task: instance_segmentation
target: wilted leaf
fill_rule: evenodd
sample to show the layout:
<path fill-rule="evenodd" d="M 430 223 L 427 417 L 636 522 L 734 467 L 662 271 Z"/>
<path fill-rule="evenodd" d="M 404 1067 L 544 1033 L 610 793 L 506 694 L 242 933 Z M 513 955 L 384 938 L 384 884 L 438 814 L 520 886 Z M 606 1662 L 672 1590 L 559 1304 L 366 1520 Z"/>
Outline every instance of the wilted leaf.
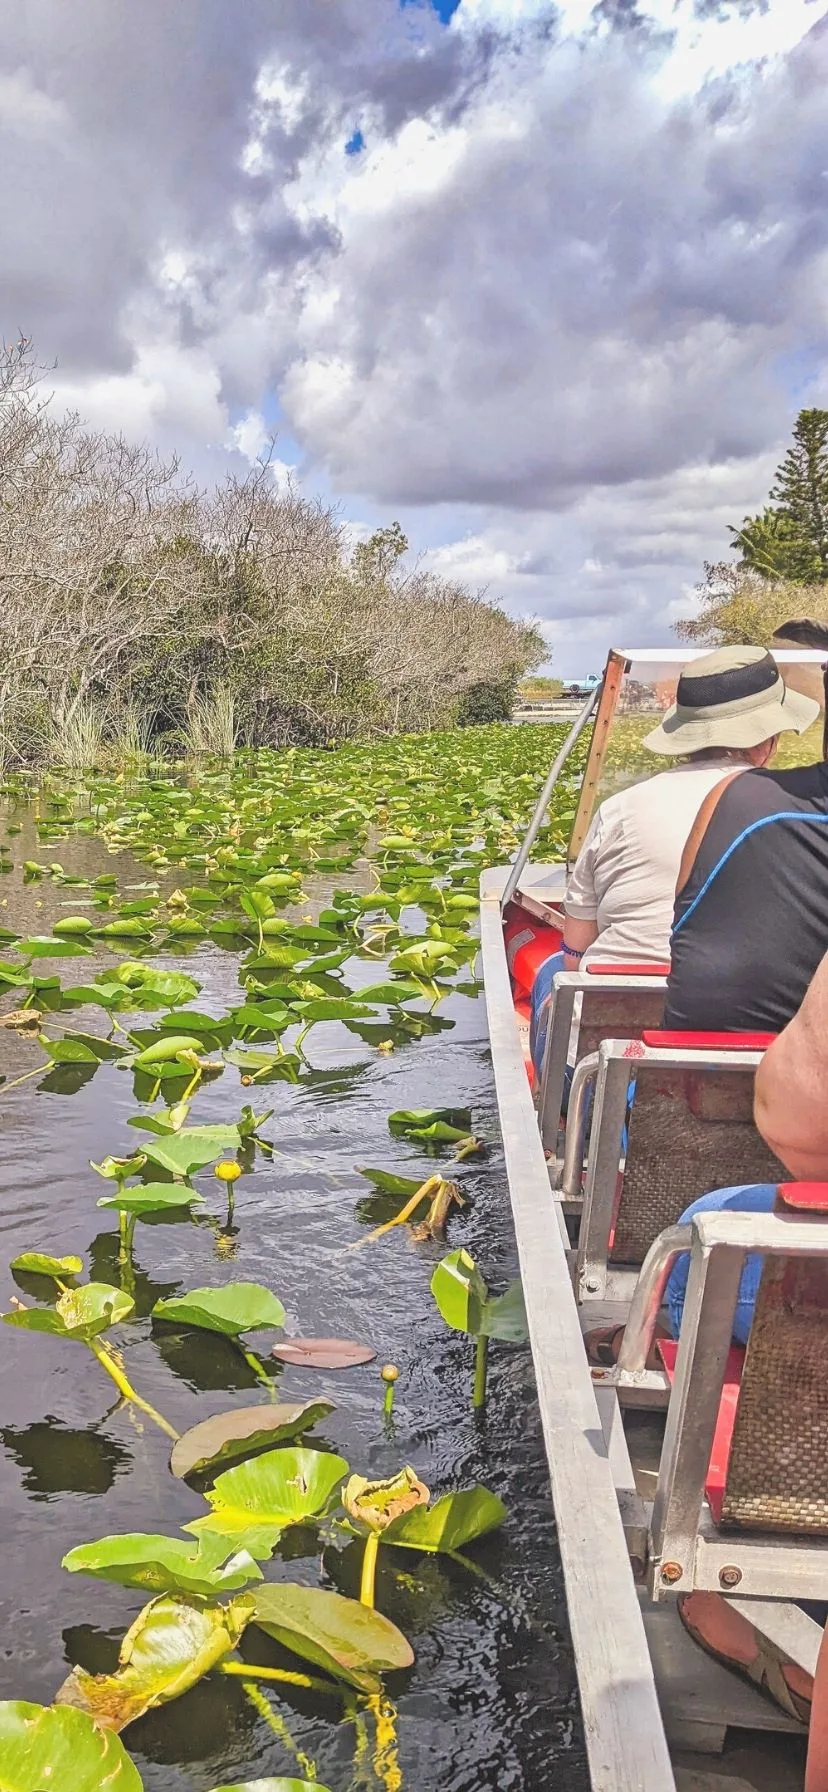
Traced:
<path fill-rule="evenodd" d="M 249 1553 L 220 1536 L 207 1534 L 194 1544 L 181 1538 L 139 1533 L 105 1537 L 96 1542 L 75 1547 L 62 1559 L 62 1566 L 72 1573 L 81 1573 L 126 1586 L 136 1586 L 151 1592 L 175 1592 L 204 1597 L 239 1589 L 252 1580 L 262 1580 L 261 1571 Z"/>
<path fill-rule="evenodd" d="M 185 1294 L 158 1301 L 152 1309 L 152 1317 L 178 1324 L 190 1325 L 236 1339 L 245 1331 L 283 1326 L 286 1314 L 281 1301 L 262 1284 L 239 1282 L 217 1288 L 196 1289 Z"/>
<path fill-rule="evenodd" d="M 349 1470 L 347 1462 L 332 1453 L 289 1447 L 272 1451 L 223 1472 L 205 1496 L 212 1510 L 208 1516 L 190 1522 L 185 1528 L 196 1535 L 213 1530 L 226 1537 L 238 1537 L 252 1555 L 266 1560 L 286 1527 L 321 1518 L 338 1503 L 339 1490 Z"/>
<path fill-rule="evenodd" d="M 251 1457 L 263 1450 L 292 1442 L 334 1411 L 332 1403 L 321 1400 L 302 1404 L 280 1404 L 242 1408 L 214 1415 L 184 1433 L 173 1448 L 170 1463 L 171 1472 L 180 1479 Z"/>
<path fill-rule="evenodd" d="M 387 1527 L 396 1519 L 418 1507 L 427 1505 L 430 1497 L 429 1490 L 418 1478 L 413 1468 L 407 1466 L 388 1479 L 371 1480 L 359 1475 L 352 1475 L 343 1489 L 342 1504 L 351 1519 L 366 1530 L 384 1533 Z"/>
<path fill-rule="evenodd" d="M 286 1583 L 262 1585 L 252 1597 L 254 1604 L 253 1621 L 300 1658 L 369 1694 L 380 1690 L 382 1673 L 409 1667 L 415 1658 L 407 1639 L 388 1618 L 365 1605 L 329 1591 Z"/>
<path fill-rule="evenodd" d="M 145 1607 L 127 1633 L 120 1651 L 120 1668 L 115 1674 L 94 1676 L 79 1668 L 74 1669 L 57 1693 L 56 1704 L 74 1706 L 89 1713 L 104 1728 L 119 1731 L 149 1710 L 183 1695 L 235 1647 L 253 1613 L 252 1595 L 242 1594 L 225 1606 L 206 1606 L 179 1595 L 163 1595 Z"/>
<path fill-rule="evenodd" d="M 96 1725 L 84 1712 L 64 1707 L 48 1707 L 21 1701 L 0 1702 L 0 1787 L 3 1792 L 44 1792 L 49 1786 L 60 1792 L 116 1792 L 142 1792 L 142 1780 L 118 1737 Z"/>

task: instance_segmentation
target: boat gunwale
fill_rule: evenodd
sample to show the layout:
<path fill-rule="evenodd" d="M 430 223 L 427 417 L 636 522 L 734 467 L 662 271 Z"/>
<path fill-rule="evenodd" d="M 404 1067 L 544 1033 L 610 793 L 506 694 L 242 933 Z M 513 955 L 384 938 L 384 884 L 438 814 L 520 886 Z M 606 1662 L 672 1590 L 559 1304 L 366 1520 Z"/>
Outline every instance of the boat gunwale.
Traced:
<path fill-rule="evenodd" d="M 564 1219 L 553 1197 L 517 1027 L 502 927 L 501 898 L 509 867 L 486 869 L 481 876 L 481 947 L 490 1039 L 501 1131 L 567 1601 L 592 1792 L 674 1792 L 675 1782 L 656 1692 L 655 1680 L 594 1385 L 585 1353 L 567 1259 Z"/>

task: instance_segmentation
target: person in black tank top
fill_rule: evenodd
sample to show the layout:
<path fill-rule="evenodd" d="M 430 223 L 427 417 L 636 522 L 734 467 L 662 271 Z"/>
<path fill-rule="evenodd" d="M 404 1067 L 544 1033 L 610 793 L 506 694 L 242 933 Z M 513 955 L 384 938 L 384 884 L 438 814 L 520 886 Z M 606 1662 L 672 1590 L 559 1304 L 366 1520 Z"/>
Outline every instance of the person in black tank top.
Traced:
<path fill-rule="evenodd" d="M 701 841 L 691 873 L 676 902 L 664 1026 L 669 1029 L 779 1032 L 793 1018 L 828 947 L 828 765 L 821 763 L 789 771 L 751 770 L 739 774 L 723 793 Z"/>

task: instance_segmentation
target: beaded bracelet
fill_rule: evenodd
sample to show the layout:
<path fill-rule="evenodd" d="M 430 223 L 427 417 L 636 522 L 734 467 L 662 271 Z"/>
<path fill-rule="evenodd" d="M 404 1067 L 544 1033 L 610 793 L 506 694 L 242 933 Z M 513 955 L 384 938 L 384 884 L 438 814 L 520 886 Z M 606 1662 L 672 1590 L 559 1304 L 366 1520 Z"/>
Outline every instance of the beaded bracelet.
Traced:
<path fill-rule="evenodd" d="M 583 956 L 586 949 L 577 950 L 571 947 L 564 941 L 562 949 L 565 955 L 566 955 L 579 959 Z"/>

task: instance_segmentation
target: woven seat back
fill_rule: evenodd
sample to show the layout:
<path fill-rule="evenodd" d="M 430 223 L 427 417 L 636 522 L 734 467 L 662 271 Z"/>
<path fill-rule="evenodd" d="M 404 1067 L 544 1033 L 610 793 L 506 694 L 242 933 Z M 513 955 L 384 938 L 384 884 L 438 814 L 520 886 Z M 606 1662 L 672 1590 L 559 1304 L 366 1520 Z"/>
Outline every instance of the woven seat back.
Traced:
<path fill-rule="evenodd" d="M 779 1256 L 766 1259 L 748 1344 L 734 1427 L 720 1523 L 777 1532 L 828 1535 L 828 1263 Z"/>
<path fill-rule="evenodd" d="M 630 1119 L 626 1161 L 610 1260 L 639 1266 L 656 1236 L 675 1222 L 693 1200 L 716 1189 L 757 1182 L 779 1183 L 787 1173 L 765 1144 L 753 1124 L 753 1071 L 727 1070 L 715 1065 L 691 1071 L 680 1067 L 638 1071 Z"/>
<path fill-rule="evenodd" d="M 660 1026 L 664 1007 L 664 989 L 658 986 L 654 989 L 622 991 L 593 989 L 585 990 L 581 998 L 581 1014 L 577 1040 L 576 1061 L 597 1051 L 604 1039 L 624 1039 L 639 1040 L 645 1031 Z"/>

